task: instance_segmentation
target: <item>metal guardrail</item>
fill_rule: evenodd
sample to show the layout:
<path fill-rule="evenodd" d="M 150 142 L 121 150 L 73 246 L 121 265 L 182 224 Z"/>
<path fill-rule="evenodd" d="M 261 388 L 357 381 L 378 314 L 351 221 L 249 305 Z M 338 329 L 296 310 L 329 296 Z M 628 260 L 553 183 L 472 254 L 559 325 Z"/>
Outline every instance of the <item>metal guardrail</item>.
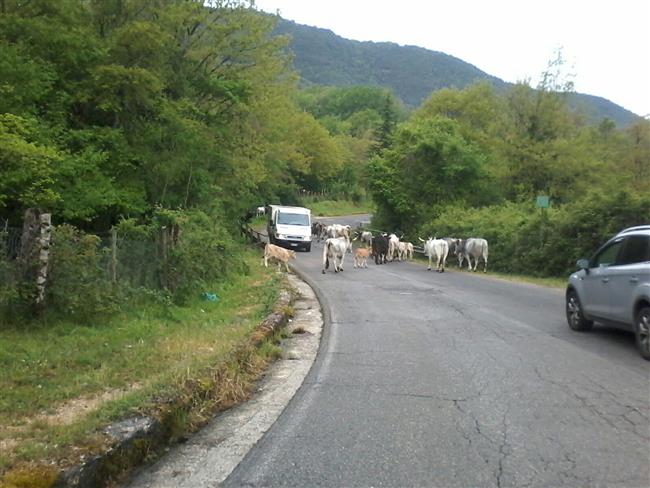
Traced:
<path fill-rule="evenodd" d="M 241 227 L 242 234 L 246 236 L 251 242 L 255 244 L 259 247 L 263 247 L 266 243 L 266 239 L 268 238 L 268 235 L 255 230 L 247 224 L 243 224 Z"/>

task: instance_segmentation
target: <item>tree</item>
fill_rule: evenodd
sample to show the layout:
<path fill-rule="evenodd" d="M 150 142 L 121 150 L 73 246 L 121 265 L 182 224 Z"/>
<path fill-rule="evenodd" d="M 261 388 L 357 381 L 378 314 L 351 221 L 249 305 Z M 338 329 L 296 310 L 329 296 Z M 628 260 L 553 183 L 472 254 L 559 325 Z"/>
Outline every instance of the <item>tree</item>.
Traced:
<path fill-rule="evenodd" d="M 370 162 L 370 189 L 384 220 L 405 230 L 413 229 L 425 219 L 436 215 L 445 204 L 481 204 L 484 196 L 481 189 L 485 175 L 484 159 L 475 146 L 464 139 L 456 122 L 442 117 L 434 117 L 403 124 L 397 129 L 392 147 Z"/>

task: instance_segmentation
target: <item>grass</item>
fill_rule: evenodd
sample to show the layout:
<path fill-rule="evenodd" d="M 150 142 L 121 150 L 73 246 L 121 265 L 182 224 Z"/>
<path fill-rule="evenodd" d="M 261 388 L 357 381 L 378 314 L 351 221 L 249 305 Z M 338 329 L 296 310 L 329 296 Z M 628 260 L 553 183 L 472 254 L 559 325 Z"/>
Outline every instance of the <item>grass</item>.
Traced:
<path fill-rule="evenodd" d="M 362 201 L 358 203 L 345 200 L 314 200 L 312 201 L 304 201 L 302 205 L 312 210 L 312 216 L 336 216 L 358 214 L 373 213 L 371 202 L 367 201 Z"/>
<path fill-rule="evenodd" d="M 232 351 L 247 340 L 262 318 L 271 310 L 278 296 L 280 276 L 259 266 L 259 252 L 249 251 L 246 257 L 251 270 L 249 275 L 236 277 L 214 289 L 220 299 L 216 302 L 196 300 L 182 307 L 149 304 L 122 314 L 106 322 L 83 325 L 62 322 L 46 327 L 17 328 L 0 330 L 0 392 L 0 473 L 19 463 L 66 458 L 82 448 L 92 451 L 100 441 L 97 432 L 110 421 L 151 406 L 152 399 L 166 398 L 209 369 L 231 360 Z M 264 345 L 255 353 L 269 359 L 277 356 L 277 351 Z"/>

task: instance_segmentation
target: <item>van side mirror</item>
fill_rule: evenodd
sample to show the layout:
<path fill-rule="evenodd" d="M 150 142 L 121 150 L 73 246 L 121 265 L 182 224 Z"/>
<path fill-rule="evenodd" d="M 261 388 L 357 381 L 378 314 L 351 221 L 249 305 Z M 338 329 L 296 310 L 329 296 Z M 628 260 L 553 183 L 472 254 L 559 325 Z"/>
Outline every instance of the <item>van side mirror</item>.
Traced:
<path fill-rule="evenodd" d="M 577 261 L 576 265 L 577 265 L 579 269 L 583 269 L 587 271 L 588 273 L 589 267 L 589 260 L 587 259 L 581 259 Z"/>

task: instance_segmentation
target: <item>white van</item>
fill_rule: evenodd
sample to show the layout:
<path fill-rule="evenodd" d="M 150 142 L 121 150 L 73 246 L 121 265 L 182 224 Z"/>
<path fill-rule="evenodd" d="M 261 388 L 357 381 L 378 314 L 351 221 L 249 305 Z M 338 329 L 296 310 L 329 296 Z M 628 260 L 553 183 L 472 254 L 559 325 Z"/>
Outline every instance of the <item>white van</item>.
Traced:
<path fill-rule="evenodd" d="M 269 218 L 267 229 L 269 238 L 269 242 L 284 247 L 302 249 L 309 252 L 311 248 L 311 210 L 306 208 L 289 206 L 269 205 L 267 208 L 267 214 Z"/>

